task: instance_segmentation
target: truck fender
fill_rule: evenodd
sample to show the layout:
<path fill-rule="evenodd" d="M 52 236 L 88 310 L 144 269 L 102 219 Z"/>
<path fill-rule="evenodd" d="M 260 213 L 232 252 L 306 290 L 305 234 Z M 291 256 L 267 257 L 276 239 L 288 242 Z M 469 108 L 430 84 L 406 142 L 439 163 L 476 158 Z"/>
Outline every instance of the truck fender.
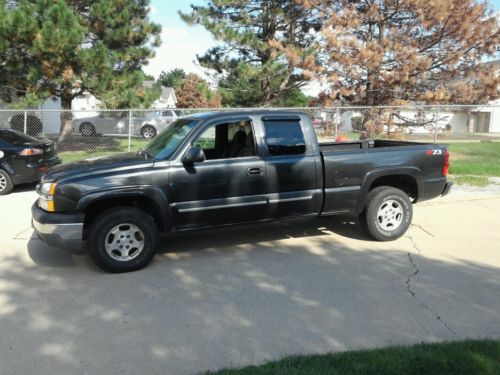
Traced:
<path fill-rule="evenodd" d="M 362 184 L 358 200 L 357 208 L 356 212 L 361 212 L 365 206 L 366 198 L 371 186 L 375 180 L 381 177 L 389 176 L 394 175 L 407 175 L 414 178 L 417 183 L 418 192 L 423 191 L 423 185 L 421 177 L 423 173 L 419 168 L 415 167 L 407 166 L 409 167 L 394 166 L 394 167 L 389 166 L 385 167 L 378 168 L 368 172 L 365 176 Z"/>
<path fill-rule="evenodd" d="M 155 207 L 158 211 L 161 217 L 164 231 L 166 232 L 170 231 L 173 226 L 173 220 L 171 211 L 169 201 L 164 192 L 160 188 L 153 186 L 122 186 L 118 188 L 105 189 L 89 193 L 82 196 L 78 202 L 76 209 L 79 211 L 85 212 L 86 208 L 91 204 L 102 201 L 110 200 L 118 198 L 135 197 L 142 197 L 150 199 L 155 203 Z"/>

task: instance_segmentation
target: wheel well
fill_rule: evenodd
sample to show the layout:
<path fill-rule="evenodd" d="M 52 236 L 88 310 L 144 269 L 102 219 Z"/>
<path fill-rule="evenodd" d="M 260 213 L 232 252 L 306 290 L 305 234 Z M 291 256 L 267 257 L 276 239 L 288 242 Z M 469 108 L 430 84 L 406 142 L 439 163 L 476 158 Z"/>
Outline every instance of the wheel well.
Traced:
<path fill-rule="evenodd" d="M 164 232 L 163 218 L 157 206 L 153 200 L 149 198 L 141 196 L 124 196 L 118 198 L 99 200 L 90 204 L 85 210 L 84 231 L 88 229 L 96 218 L 103 212 L 113 208 L 120 207 L 129 206 L 138 208 L 144 211 L 153 217 L 157 226 L 159 232 Z"/>
<path fill-rule="evenodd" d="M 380 177 L 374 180 L 370 186 L 370 190 L 380 186 L 389 186 L 400 189 L 406 193 L 414 203 L 418 198 L 418 185 L 414 177 L 407 175 L 389 175 Z"/>
<path fill-rule="evenodd" d="M 89 125 L 93 127 L 95 131 L 95 126 L 90 122 L 86 121 L 82 123 L 81 123 L 79 127 L 80 132 L 81 130 L 81 128 L 85 125 Z"/>

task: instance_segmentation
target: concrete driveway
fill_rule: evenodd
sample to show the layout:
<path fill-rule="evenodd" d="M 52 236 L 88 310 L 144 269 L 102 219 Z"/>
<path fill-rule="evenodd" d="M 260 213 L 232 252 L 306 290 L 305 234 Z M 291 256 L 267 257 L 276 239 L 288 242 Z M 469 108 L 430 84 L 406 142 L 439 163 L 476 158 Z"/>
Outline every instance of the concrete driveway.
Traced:
<path fill-rule="evenodd" d="M 414 223 L 406 237 L 391 243 L 374 243 L 362 235 L 357 225 L 344 218 L 325 218 L 299 223 L 244 227 L 162 240 L 161 252 L 147 269 L 135 273 L 116 275 L 106 274 L 97 269 L 83 252 L 71 252 L 50 248 L 31 236 L 29 208 L 36 196 L 32 191 L 24 191 L 0 198 L 0 374 L 38 373 L 95 374 L 189 374 L 231 366 L 257 364 L 291 354 L 335 351 L 431 341 L 500 336 L 500 196 L 484 195 L 470 196 L 454 195 L 415 206 Z"/>

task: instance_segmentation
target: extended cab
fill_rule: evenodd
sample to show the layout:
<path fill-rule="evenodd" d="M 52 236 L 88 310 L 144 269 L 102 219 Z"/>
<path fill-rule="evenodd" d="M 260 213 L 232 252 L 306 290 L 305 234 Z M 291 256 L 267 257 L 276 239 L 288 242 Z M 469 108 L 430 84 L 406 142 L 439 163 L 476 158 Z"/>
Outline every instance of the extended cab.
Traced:
<path fill-rule="evenodd" d="M 361 221 L 373 238 L 384 241 L 396 239 L 403 235 L 411 223 L 413 203 L 446 194 L 451 185 L 446 178 L 449 163 L 447 150 L 441 145 L 379 140 L 373 140 L 319 144 L 309 117 L 302 112 L 248 111 L 197 114 L 179 119 L 150 142 L 145 149 L 137 153 L 126 153 L 81 161 L 54 167 L 44 175 L 38 188 L 39 198 L 32 208 L 33 226 L 39 237 L 49 245 L 64 247 L 86 243 L 91 257 L 104 271 L 119 272 L 136 270 L 145 266 L 152 258 L 157 247 L 158 235 L 225 225 L 307 216 L 347 214 L 358 214 Z"/>

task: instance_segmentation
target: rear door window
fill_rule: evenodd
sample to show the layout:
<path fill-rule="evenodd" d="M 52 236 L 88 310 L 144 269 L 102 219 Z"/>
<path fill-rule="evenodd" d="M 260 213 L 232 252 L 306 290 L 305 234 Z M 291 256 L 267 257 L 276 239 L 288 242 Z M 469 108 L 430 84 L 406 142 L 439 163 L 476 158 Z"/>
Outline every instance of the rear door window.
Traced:
<path fill-rule="evenodd" d="M 304 154 L 306 151 L 306 144 L 299 119 L 264 119 L 265 137 L 269 154 L 274 156 L 281 155 L 293 155 Z"/>

